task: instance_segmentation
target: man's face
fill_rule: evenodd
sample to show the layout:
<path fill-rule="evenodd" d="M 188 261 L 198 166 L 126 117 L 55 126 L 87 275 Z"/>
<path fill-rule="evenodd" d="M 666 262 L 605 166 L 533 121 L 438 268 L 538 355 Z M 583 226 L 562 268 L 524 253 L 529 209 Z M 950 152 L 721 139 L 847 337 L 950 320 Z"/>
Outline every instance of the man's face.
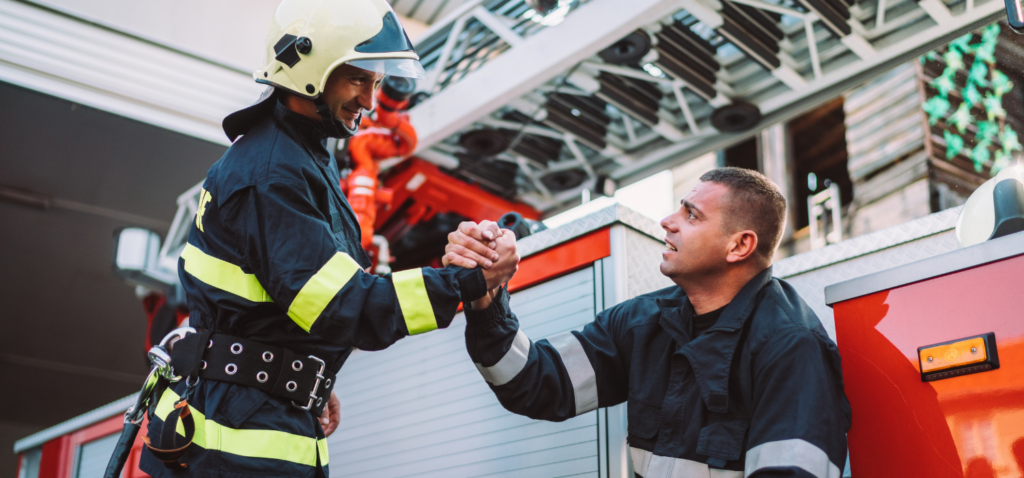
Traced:
<path fill-rule="evenodd" d="M 729 189 L 720 184 L 709 182 L 699 182 L 682 201 L 680 209 L 660 222 L 665 231 L 667 250 L 662 253 L 663 261 L 660 265 L 660 272 L 680 285 L 691 280 L 709 276 L 725 268 L 730 235 L 726 233 L 723 224 L 725 211 L 723 207 L 728 198 Z"/>
<path fill-rule="evenodd" d="M 329 77 L 324 92 L 324 100 L 336 118 L 351 129 L 357 127 L 355 123 L 360 114 L 364 111 L 372 110 L 375 105 L 374 93 L 385 75 L 375 73 L 345 64 L 335 69 Z"/>

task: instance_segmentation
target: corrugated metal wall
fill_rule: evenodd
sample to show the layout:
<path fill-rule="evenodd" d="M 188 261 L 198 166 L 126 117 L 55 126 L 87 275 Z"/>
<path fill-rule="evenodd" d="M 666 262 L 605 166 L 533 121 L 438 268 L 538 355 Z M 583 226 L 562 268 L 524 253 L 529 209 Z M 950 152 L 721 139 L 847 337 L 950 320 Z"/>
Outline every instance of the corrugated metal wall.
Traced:
<path fill-rule="evenodd" d="M 91 478 L 102 477 L 114 449 L 119 438 L 119 434 L 115 433 L 80 445 L 76 453 L 73 471 L 72 478 Z"/>
<path fill-rule="evenodd" d="M 844 105 L 846 117 L 846 139 L 849 153 L 848 168 L 854 184 L 854 196 L 848 212 L 847 236 L 855 237 L 906 222 L 930 214 L 927 153 L 924 146 L 925 131 L 916 71 L 912 63 L 907 63 L 866 84 L 847 93 Z"/>
<path fill-rule="evenodd" d="M 355 352 L 339 375 L 337 392 L 342 405 L 341 427 L 329 440 L 331 476 L 339 477 L 482 477 L 486 476 L 531 477 L 598 476 L 598 445 L 597 414 L 592 412 L 561 423 L 537 421 L 506 412 L 500 405 L 468 357 L 464 342 L 465 318 L 460 314 L 448 329 L 405 339 L 381 352 Z M 535 340 L 583 326 L 595 317 L 595 269 L 590 267 L 514 294 L 510 302 L 526 333 Z"/>

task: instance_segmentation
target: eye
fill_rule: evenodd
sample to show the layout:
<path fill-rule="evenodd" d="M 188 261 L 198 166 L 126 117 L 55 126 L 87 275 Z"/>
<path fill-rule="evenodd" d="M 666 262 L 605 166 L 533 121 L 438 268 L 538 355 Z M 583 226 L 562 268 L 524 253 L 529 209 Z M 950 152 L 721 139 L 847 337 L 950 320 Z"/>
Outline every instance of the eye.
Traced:
<path fill-rule="evenodd" d="M 696 217 L 692 211 L 688 211 L 688 218 L 691 219 L 696 219 Z"/>

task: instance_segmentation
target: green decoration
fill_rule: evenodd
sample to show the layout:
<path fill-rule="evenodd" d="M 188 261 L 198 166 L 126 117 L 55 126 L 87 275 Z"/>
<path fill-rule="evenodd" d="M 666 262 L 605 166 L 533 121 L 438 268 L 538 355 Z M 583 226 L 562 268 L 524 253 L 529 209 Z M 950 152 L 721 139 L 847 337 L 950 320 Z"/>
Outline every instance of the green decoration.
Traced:
<path fill-rule="evenodd" d="M 969 108 L 972 108 L 976 105 L 982 101 L 982 96 L 974 83 L 970 83 L 967 87 L 963 89 L 964 100 L 968 105 Z"/>
<path fill-rule="evenodd" d="M 926 101 L 923 106 L 923 110 L 929 115 L 929 125 L 935 125 L 939 119 L 944 118 L 951 106 L 948 100 L 939 96 L 935 96 Z"/>
<path fill-rule="evenodd" d="M 1015 87 L 1009 77 L 998 69 L 995 55 L 1001 29 L 999 24 L 993 24 L 978 32 L 962 36 L 949 43 L 944 49 L 928 52 L 920 58 L 923 65 L 928 61 L 943 62 L 945 66 L 941 74 L 929 83 L 938 93 L 923 103 L 922 109 L 928 116 L 929 124 L 934 126 L 940 122 L 956 128 L 958 134 L 943 128 L 943 134 L 946 144 L 946 158 L 950 160 L 962 154 L 970 157 L 975 171 L 982 172 L 987 165 L 992 176 L 1010 164 L 1015 153 L 1024 150 L 1017 133 L 1006 123 L 1007 112 L 1002 103 L 1003 96 Z M 958 106 L 954 111 L 949 97 L 951 93 L 957 93 Z M 975 117 L 971 108 L 981 108 L 984 112 L 984 117 Z M 966 60 L 972 57 L 973 61 L 968 67 Z M 961 84 L 958 75 L 967 79 Z M 980 38 L 980 42 L 972 43 L 976 38 Z"/>
<path fill-rule="evenodd" d="M 952 159 L 960 153 L 964 145 L 964 141 L 962 137 L 952 133 L 947 130 L 944 130 L 944 138 L 947 146 L 946 159 Z"/>
<path fill-rule="evenodd" d="M 994 157 L 995 158 L 991 167 L 991 174 L 994 175 L 1006 167 L 1010 166 L 1010 156 L 1002 150 L 996 150 Z"/>
<path fill-rule="evenodd" d="M 976 172 L 981 172 L 984 166 L 989 160 L 991 156 L 989 149 L 988 149 L 991 143 L 986 140 L 981 140 L 971 152 L 971 158 L 974 164 L 974 168 Z"/>
<path fill-rule="evenodd" d="M 983 141 L 991 142 L 1000 132 L 1000 128 L 999 124 L 993 121 L 982 121 L 977 124 L 978 128 L 978 136 Z"/>
<path fill-rule="evenodd" d="M 970 70 L 968 77 L 968 83 L 973 82 L 980 86 L 989 86 L 986 78 L 988 75 L 988 66 L 983 62 L 979 61 L 975 61 Z"/>
<path fill-rule="evenodd" d="M 1002 151 L 1007 155 L 1009 155 L 1014 151 L 1021 151 L 1024 147 L 1020 142 L 1017 134 L 1009 125 L 1005 125 L 1001 141 L 1003 145 Z"/>
<path fill-rule="evenodd" d="M 961 52 L 954 49 L 950 49 L 941 57 L 945 62 L 947 66 L 947 69 L 951 69 L 955 72 L 957 70 L 964 68 L 963 56 Z"/>
<path fill-rule="evenodd" d="M 962 52 L 967 52 L 971 51 L 969 44 L 973 38 L 973 34 L 967 34 L 954 40 L 949 44 L 949 49 L 956 49 Z"/>
<path fill-rule="evenodd" d="M 962 135 L 968 127 L 974 122 L 974 119 L 967 104 L 962 102 L 950 119 Z"/>
<path fill-rule="evenodd" d="M 1005 109 L 1002 106 L 1002 100 L 1001 95 L 997 96 L 986 94 L 983 103 L 989 122 L 997 118 L 1005 118 L 1007 113 Z"/>
<path fill-rule="evenodd" d="M 1009 92 L 1013 88 L 1013 84 L 1009 77 L 1000 71 L 994 70 L 993 72 L 991 86 L 995 94 L 1000 97 L 1004 94 Z"/>

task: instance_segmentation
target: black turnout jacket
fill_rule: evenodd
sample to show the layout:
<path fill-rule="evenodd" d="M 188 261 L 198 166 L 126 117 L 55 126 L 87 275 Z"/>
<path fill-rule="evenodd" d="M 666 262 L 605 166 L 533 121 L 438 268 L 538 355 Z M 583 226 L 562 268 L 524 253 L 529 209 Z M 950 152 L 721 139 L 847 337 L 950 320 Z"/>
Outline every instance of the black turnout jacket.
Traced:
<path fill-rule="evenodd" d="M 340 189 L 339 171 L 326 146 L 326 136 L 319 121 L 307 119 L 269 98 L 266 114 L 212 166 L 202 187 L 197 212 L 179 261 L 179 276 L 187 296 L 191 326 L 289 349 L 301 357 L 312 355 L 326 361 L 328 371 L 338 371 L 354 347 L 365 350 L 381 350 L 404 337 L 449 326 L 461 301 L 481 297 L 487 288 L 480 270 L 422 268 L 381 276 L 363 272 L 371 263 L 361 247 L 359 223 Z M 311 477 L 326 470 L 329 460 L 324 435 L 316 416 L 257 389 L 204 379 L 190 402 L 197 429 L 194 442 L 182 460 L 189 467 L 172 471 L 145 451 L 141 469 L 154 476 L 267 477 Z M 151 420 L 150 431 L 165 418 L 186 384 L 181 382 L 165 391 Z"/>
<path fill-rule="evenodd" d="M 560 421 L 600 408 L 628 402 L 628 437 L 632 466 L 638 478 L 732 478 L 747 477 L 840 478 L 846 459 L 846 433 L 851 423 L 851 411 L 844 393 L 840 356 L 814 313 L 787 282 L 772 277 L 770 267 L 752 279 L 729 304 L 713 327 L 696 337 L 691 337 L 693 310 L 681 289 L 675 286 L 634 298 L 600 313 L 596 320 L 583 328 L 533 342 L 526 336 L 509 308 L 507 292 L 502 294 L 488 309 L 467 311 L 466 344 L 471 357 L 505 409 L 537 419 Z"/>

